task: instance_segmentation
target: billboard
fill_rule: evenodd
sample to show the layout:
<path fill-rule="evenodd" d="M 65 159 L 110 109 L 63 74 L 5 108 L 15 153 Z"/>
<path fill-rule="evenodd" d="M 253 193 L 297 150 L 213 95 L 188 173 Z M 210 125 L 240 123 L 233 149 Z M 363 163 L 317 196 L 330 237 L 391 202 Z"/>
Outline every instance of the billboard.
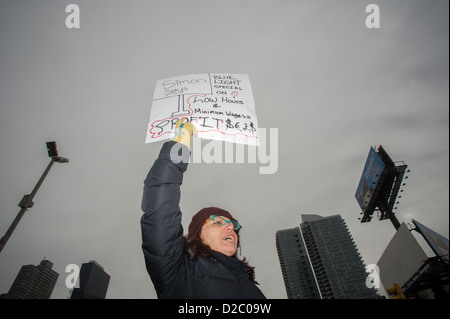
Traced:
<path fill-rule="evenodd" d="M 422 235 L 432 249 L 436 254 L 438 256 L 444 256 L 449 255 L 449 240 L 438 233 L 425 226 L 417 221 L 413 219 L 412 221 L 416 227 L 416 228 Z"/>
<path fill-rule="evenodd" d="M 402 286 L 410 279 L 423 264 L 427 261 L 428 257 L 420 245 L 411 233 L 406 224 L 403 222 L 390 241 L 379 260 L 377 264 L 379 268 L 379 274 L 381 282 L 384 288 L 391 286 L 392 284 L 397 283 Z"/>
<path fill-rule="evenodd" d="M 372 197 L 372 195 L 380 179 L 382 171 L 386 167 L 383 161 L 373 147 L 371 147 L 364 168 L 355 196 L 357 201 L 361 208 L 363 213 L 365 212 L 368 205 Z"/>

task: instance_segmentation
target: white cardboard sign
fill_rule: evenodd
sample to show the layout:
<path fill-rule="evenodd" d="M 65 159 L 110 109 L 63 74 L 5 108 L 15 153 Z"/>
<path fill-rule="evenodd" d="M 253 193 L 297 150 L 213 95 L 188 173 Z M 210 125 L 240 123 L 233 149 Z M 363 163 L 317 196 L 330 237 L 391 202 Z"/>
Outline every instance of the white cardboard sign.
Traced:
<path fill-rule="evenodd" d="M 210 73 L 206 74 L 193 74 L 158 80 L 156 83 L 149 122 L 145 142 L 148 143 L 170 139 L 174 137 L 174 131 L 176 123 L 179 119 L 184 117 L 197 128 L 199 138 L 211 139 L 251 145 L 259 145 L 259 133 L 252 91 L 248 75 L 238 74 Z"/>

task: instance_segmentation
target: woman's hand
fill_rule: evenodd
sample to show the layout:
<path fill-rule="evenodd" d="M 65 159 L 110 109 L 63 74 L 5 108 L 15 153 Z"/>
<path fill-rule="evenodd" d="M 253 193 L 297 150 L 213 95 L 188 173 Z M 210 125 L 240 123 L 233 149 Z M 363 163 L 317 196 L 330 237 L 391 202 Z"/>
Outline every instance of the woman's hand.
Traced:
<path fill-rule="evenodd" d="M 197 136 L 197 130 L 194 125 L 188 122 L 186 118 L 184 118 L 184 117 L 177 121 L 175 131 L 175 136 L 174 141 L 185 145 L 186 146 L 190 149 L 191 141 L 191 137 L 192 135 Z"/>

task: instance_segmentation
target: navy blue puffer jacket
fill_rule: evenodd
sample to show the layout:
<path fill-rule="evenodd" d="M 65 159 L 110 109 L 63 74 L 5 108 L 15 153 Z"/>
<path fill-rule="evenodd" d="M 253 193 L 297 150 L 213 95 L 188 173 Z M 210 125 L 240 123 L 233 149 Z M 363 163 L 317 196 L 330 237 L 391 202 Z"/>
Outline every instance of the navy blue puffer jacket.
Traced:
<path fill-rule="evenodd" d="M 141 219 L 142 245 L 146 267 L 156 290 L 158 298 L 210 298 L 233 299 L 245 298 L 250 299 L 265 298 L 253 280 L 246 275 L 244 264 L 235 258 L 231 258 L 214 251 L 210 259 L 200 256 L 192 261 L 186 254 L 181 221 L 182 214 L 179 207 L 180 197 L 180 187 L 187 167 L 187 163 L 174 164 L 170 158 L 170 151 L 175 142 L 171 141 L 164 143 L 158 158 L 153 165 L 144 183 L 142 206 L 144 214 Z M 185 153 L 190 151 L 183 146 Z"/>

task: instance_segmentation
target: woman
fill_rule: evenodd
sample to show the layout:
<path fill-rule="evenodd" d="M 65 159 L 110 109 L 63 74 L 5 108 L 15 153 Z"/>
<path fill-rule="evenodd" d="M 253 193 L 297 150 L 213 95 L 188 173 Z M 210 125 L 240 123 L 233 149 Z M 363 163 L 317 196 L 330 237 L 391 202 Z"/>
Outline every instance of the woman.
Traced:
<path fill-rule="evenodd" d="M 142 205 L 143 215 L 141 221 L 143 243 L 142 244 L 146 266 L 159 298 L 208 298 L 235 299 L 242 298 L 253 299 L 265 297 L 256 285 L 253 268 L 248 266 L 246 262 L 238 259 L 236 253 L 239 242 L 239 235 L 240 225 L 228 211 L 215 207 L 204 208 L 194 215 L 189 226 L 188 235 L 184 238 L 179 205 L 180 199 L 180 188 L 183 178 L 183 174 L 187 168 L 187 161 L 172 160 L 171 156 L 182 153 L 189 154 L 191 136 L 196 133 L 193 125 L 181 120 L 177 122 L 175 139 L 164 144 L 144 183 L 144 189 Z"/>

